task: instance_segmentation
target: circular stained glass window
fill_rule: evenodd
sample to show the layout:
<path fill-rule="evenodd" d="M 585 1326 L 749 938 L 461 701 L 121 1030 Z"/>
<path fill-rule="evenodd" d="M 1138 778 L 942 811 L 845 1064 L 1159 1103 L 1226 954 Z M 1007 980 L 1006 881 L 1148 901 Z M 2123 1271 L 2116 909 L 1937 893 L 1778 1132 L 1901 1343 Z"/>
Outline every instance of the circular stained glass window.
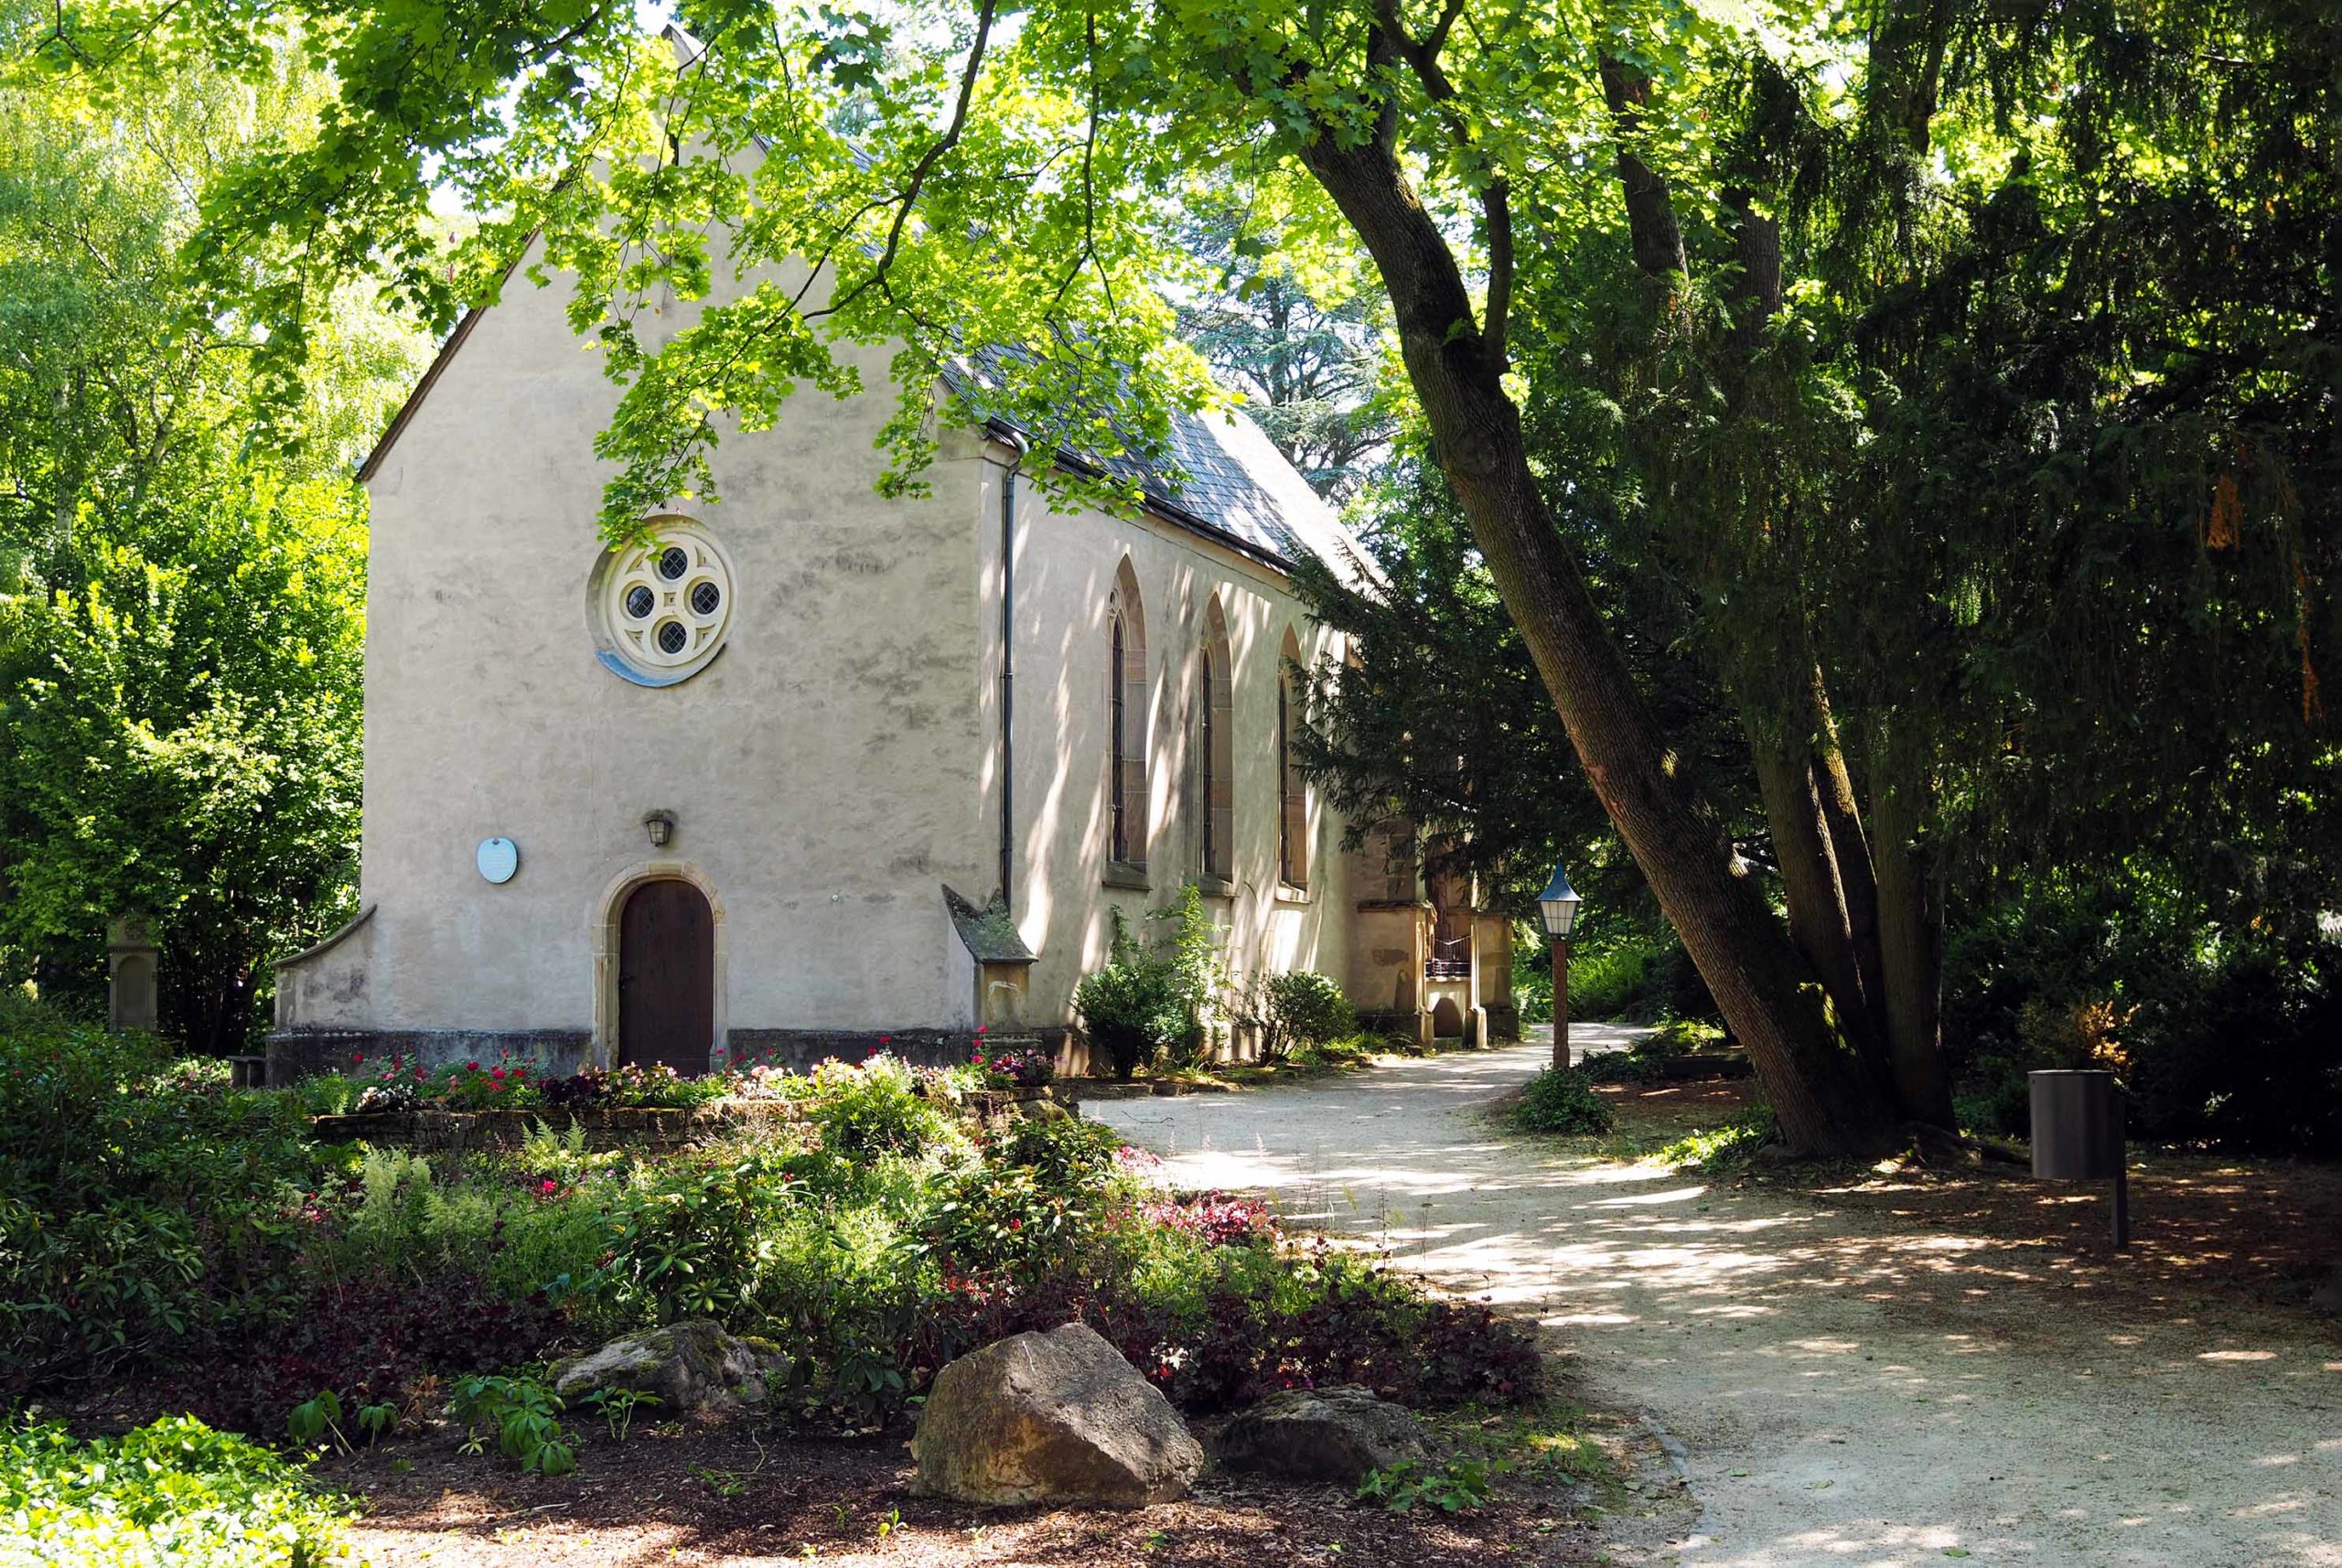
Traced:
<path fill-rule="evenodd" d="M 607 552 L 591 579 L 589 608 L 602 659 L 613 671 L 639 684 L 663 687 L 693 675 L 718 653 L 728 631 L 734 585 L 729 556 L 698 524 L 676 517 L 651 521 L 644 542 Z"/>

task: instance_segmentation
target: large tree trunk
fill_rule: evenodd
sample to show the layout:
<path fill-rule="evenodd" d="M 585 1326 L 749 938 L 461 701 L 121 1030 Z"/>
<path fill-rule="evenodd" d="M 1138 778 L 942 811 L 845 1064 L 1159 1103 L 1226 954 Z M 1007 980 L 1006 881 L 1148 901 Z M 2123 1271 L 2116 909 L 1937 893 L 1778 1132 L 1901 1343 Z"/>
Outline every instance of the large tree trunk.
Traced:
<path fill-rule="evenodd" d="M 1886 1036 L 1884 969 L 1880 947 L 1876 873 L 1860 813 L 1858 799 L 1824 694 L 1821 671 L 1813 674 L 1815 733 L 1815 772 L 1820 798 L 1840 876 L 1852 949 L 1870 1008 L 1874 1038 L 1883 1043 Z"/>
<path fill-rule="evenodd" d="M 1305 149 L 1305 161 L 1370 249 L 1392 302 L 1405 363 L 1447 477 L 1505 604 L 1531 651 L 1594 789 L 1751 1060 L 1792 1149 L 1810 1154 L 1871 1153 L 1892 1142 L 1895 1116 L 1860 1053 L 1830 1023 L 1820 986 L 1696 794 L 1637 691 L 1542 497 L 1529 465 L 1518 412 L 1503 390 L 1501 346 L 1484 341 L 1455 254 L 1382 140 L 1346 147 L 1326 134 Z"/>
<path fill-rule="evenodd" d="M 1819 977 L 1831 1000 L 1838 1026 L 1863 1052 L 1876 1058 L 1885 1047 L 1873 1021 L 1870 998 L 1864 985 L 1840 870 L 1809 746 L 1796 736 L 1767 735 L 1757 725 L 1746 724 L 1761 800 L 1783 886 L 1790 937 Z"/>
<path fill-rule="evenodd" d="M 1941 1047 L 1942 900 L 1938 871 L 1918 833 L 1925 813 L 1919 785 L 1889 775 L 1875 781 L 1872 793 L 1873 844 L 1876 862 L 1880 945 L 1888 1053 L 1897 1101 L 1907 1118 L 1942 1127 L 1955 1127 L 1949 1074 Z"/>

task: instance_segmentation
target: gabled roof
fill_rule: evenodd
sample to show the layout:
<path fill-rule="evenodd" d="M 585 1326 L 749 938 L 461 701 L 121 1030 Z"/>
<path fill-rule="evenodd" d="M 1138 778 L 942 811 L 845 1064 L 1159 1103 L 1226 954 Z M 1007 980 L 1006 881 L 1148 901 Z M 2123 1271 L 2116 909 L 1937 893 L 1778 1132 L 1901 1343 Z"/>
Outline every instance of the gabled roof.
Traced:
<path fill-rule="evenodd" d="M 1287 572 L 1301 555 L 1315 556 L 1348 577 L 1372 569 L 1364 548 L 1252 420 L 1240 413 L 1174 413 L 1166 464 L 1154 467 L 1126 455 L 1105 460 L 1064 447 L 1050 455 L 1055 464 L 1075 473 L 1108 476 L 1138 483 L 1147 510 L 1170 522 Z M 462 317 L 358 471 L 360 482 L 371 480 L 420 406 L 489 306 L 477 306 Z M 990 428 L 1005 436 L 1013 427 L 995 419 Z"/>

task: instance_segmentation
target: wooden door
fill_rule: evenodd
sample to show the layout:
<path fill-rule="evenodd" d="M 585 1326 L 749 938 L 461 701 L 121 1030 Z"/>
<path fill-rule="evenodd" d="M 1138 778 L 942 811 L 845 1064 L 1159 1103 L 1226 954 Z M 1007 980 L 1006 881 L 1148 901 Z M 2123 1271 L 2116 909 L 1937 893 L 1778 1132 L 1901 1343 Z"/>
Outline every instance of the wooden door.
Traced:
<path fill-rule="evenodd" d="M 658 880 L 643 883 L 628 897 L 620 917 L 618 996 L 620 1060 L 645 1065 L 663 1063 L 682 1074 L 696 1076 L 708 1071 L 714 1029 L 714 960 L 712 912 L 704 896 L 692 884 L 679 880 Z"/>

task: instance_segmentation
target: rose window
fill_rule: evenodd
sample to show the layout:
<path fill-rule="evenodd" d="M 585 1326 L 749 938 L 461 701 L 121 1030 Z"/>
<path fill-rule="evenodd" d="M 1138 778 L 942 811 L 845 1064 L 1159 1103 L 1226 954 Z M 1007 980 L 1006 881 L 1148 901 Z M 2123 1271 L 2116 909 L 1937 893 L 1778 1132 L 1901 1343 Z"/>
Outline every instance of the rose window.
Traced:
<path fill-rule="evenodd" d="M 725 554 L 699 526 L 670 519 L 654 521 L 649 541 L 606 553 L 594 579 L 594 607 L 604 663 L 639 684 L 670 685 L 699 671 L 718 653 L 727 629 L 734 593 L 730 564 Z"/>

